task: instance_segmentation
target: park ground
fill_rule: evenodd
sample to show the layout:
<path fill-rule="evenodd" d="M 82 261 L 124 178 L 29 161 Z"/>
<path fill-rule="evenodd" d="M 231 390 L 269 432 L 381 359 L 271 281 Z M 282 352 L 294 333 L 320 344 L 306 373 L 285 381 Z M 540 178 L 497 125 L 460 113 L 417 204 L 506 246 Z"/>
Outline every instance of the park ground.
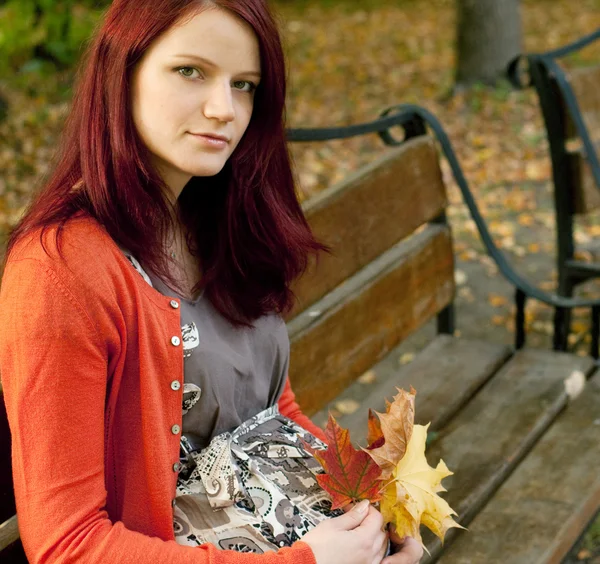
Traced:
<path fill-rule="evenodd" d="M 541 113 L 534 92 L 512 90 L 505 82 L 492 89 L 481 86 L 449 97 L 453 82 L 454 57 L 453 44 L 454 19 L 453 0 L 281 0 L 274 2 L 283 32 L 289 68 L 288 125 L 293 128 L 344 125 L 373 119 L 385 108 L 398 103 L 419 103 L 433 112 L 444 124 L 482 212 L 499 246 L 504 250 L 519 272 L 549 291 L 555 289 L 555 230 L 552 202 L 551 170 Z M 0 89 L 10 101 L 8 116 L 0 126 L 0 244 L 22 213 L 33 190 L 48 171 L 69 104 L 73 75 L 70 70 L 43 76 L 34 74 L 0 77 Z M 457 252 L 457 290 L 458 330 L 466 337 L 475 335 L 499 342 L 513 342 L 513 298 L 510 285 L 502 279 L 486 255 L 458 191 L 447 170 L 450 204 L 449 211 Z M 542 51 L 563 45 L 600 27 L 600 0 L 522 0 L 524 50 Z M 292 153 L 299 182 L 299 196 L 304 200 L 386 151 L 375 135 L 355 140 L 292 145 Z M 551 309 L 531 302 L 527 311 L 528 345 L 550 347 Z M 600 564 L 600 517 L 573 550 L 568 563 Z M 584 249 L 600 235 L 600 212 L 579 220 L 575 233 L 583 256 L 592 256 Z M 588 311 L 576 311 L 571 344 L 581 355 L 586 353 L 589 340 Z M 567 62 L 570 67 L 600 63 L 600 46 L 589 48 Z M 404 345 L 397 362 L 407 364 L 424 341 L 419 337 Z M 600 285 L 592 281 L 580 290 L 581 295 L 600 296 Z M 340 409 L 352 409 L 352 390 Z"/>

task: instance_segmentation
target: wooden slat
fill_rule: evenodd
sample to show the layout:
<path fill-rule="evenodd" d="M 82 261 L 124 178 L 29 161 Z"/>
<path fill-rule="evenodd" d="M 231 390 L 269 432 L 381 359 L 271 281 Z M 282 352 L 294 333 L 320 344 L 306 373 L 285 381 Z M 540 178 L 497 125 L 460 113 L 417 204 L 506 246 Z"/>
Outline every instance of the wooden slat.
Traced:
<path fill-rule="evenodd" d="M 574 212 L 577 214 L 586 214 L 600 207 L 600 186 L 597 185 L 591 171 L 590 165 L 584 155 L 583 147 L 573 151 L 568 155 L 570 172 L 573 184 Z"/>
<path fill-rule="evenodd" d="M 333 255 L 322 254 L 317 269 L 314 263 L 293 288 L 298 298 L 295 310 L 289 315 L 289 319 L 319 299 L 393 245 L 410 234 L 417 228 L 440 214 L 445 208 L 447 201 L 434 141 L 428 135 L 408 141 L 400 147 L 391 151 L 374 163 L 363 168 L 343 182 L 328 189 L 306 202 L 303 208 L 308 221 L 317 238 L 332 247 Z"/>
<path fill-rule="evenodd" d="M 439 335 L 426 347 L 417 356 L 409 365 L 398 368 L 398 354 L 395 349 L 373 369 L 381 383 L 373 385 L 370 392 L 360 403 L 360 407 L 354 414 L 341 416 L 336 418 L 339 424 L 350 431 L 350 435 L 355 443 L 366 446 L 368 408 L 385 413 L 385 397 L 391 402 L 393 396 L 397 394 L 397 388 L 409 390 L 412 385 L 417 391 L 415 403 L 416 409 L 416 422 L 420 424 L 430 423 L 429 431 L 435 431 L 446 425 L 511 355 L 509 346 L 481 341 L 458 339 L 448 335 Z M 322 427 L 327 420 L 328 406 L 312 419 Z"/>
<path fill-rule="evenodd" d="M 16 542 L 19 538 L 19 531 L 18 527 L 17 516 L 15 515 L 6 521 L 0 524 L 0 552 L 4 550 L 11 545 Z"/>
<path fill-rule="evenodd" d="M 600 65 L 569 70 L 566 74 L 575 96 L 586 127 L 593 139 L 598 139 L 600 135 Z M 566 106 L 562 110 L 565 117 L 565 134 L 567 138 L 578 136 L 574 124 L 566 112 Z"/>
<path fill-rule="evenodd" d="M 381 358 L 402 340 L 448 304 L 454 295 L 453 261 L 451 237 L 448 229 L 440 225 L 431 225 L 408 240 L 398 243 L 368 266 L 288 324 L 291 344 L 290 378 L 299 402 L 308 415 L 314 414 L 368 368 Z"/>
<path fill-rule="evenodd" d="M 471 524 L 467 533 L 461 533 L 454 544 L 440 561 L 446 564 L 465 564 L 473 562 L 524 564 L 560 564 L 600 505 L 600 375 L 595 375 L 588 383 L 582 394 L 570 404 L 519 467 Z"/>
<path fill-rule="evenodd" d="M 544 433 L 569 401 L 565 386 L 566 379 L 585 378 L 595 367 L 592 359 L 558 352 L 525 349 L 517 352 L 483 388 L 440 433 L 439 439 L 429 446 L 427 457 L 434 466 L 442 458 L 454 475 L 443 480 L 448 493 L 443 495 L 458 514 L 458 521 L 466 527 L 473 518 Z M 423 537 L 432 557 L 424 557 L 424 562 L 434 562 L 440 554 L 442 547 L 438 538 L 428 534 Z M 446 534 L 445 547 L 456 537 L 458 529 L 452 529 Z M 443 372 L 438 377 L 443 380 Z"/>

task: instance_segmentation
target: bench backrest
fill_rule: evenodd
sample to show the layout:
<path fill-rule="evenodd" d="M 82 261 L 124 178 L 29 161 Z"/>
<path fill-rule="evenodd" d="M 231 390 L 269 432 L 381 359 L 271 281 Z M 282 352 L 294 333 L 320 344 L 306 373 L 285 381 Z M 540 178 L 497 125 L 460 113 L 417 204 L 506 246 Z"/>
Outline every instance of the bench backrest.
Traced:
<path fill-rule="evenodd" d="M 304 207 L 307 218 L 317 237 L 332 247 L 332 256 L 323 255 L 317 269 L 313 268 L 302 277 L 295 288 L 300 301 L 294 317 L 288 324 L 291 344 L 290 378 L 299 402 L 307 414 L 312 415 L 321 409 L 388 351 L 452 302 L 454 291 L 453 256 L 449 228 L 443 223 L 434 221 L 444 216 L 447 199 L 436 147 L 431 137 L 423 135 L 409 140 L 339 184 L 334 186 L 307 202 Z"/>
<path fill-rule="evenodd" d="M 299 303 L 288 319 L 291 348 L 290 377 L 299 403 L 308 415 L 314 414 L 398 343 L 450 305 L 454 296 L 454 268 L 451 235 L 444 218 L 447 199 L 436 147 L 432 137 L 421 135 L 387 151 L 381 158 L 305 203 L 303 207 L 308 220 L 317 237 L 332 248 L 332 255 L 322 254 L 318 265 L 312 263 L 307 273 L 293 286 Z M 0 494 L 1 498 L 0 529 L 0 560 L 18 563 L 25 562 L 20 541 L 14 542 L 17 533 L 10 463 L 10 438 L 3 401 L 0 413 Z"/>

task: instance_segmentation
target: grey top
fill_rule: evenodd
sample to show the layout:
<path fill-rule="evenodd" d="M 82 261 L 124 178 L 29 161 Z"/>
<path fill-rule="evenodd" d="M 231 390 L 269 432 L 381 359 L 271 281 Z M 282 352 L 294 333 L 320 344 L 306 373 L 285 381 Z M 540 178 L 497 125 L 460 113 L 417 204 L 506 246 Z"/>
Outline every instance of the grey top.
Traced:
<path fill-rule="evenodd" d="M 251 417 L 276 403 L 283 391 L 289 364 L 290 343 L 285 323 L 281 316 L 274 314 L 263 316 L 254 322 L 254 328 L 236 328 L 216 310 L 208 299 L 201 294 L 195 301 L 184 299 L 150 271 L 144 269 L 127 251 L 122 250 L 144 279 L 163 295 L 180 299 L 180 314 L 184 357 L 183 432 L 199 447 L 207 446 L 211 439 L 222 432 L 232 430 Z"/>

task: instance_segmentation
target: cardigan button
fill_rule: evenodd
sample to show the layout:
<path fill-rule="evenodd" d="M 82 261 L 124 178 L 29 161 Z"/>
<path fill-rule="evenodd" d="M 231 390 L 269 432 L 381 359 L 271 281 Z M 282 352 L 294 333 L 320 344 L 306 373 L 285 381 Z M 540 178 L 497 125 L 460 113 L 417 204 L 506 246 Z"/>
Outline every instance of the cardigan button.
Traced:
<path fill-rule="evenodd" d="M 171 339 L 171 343 L 175 346 L 179 346 L 180 342 L 181 342 L 179 338 L 180 337 L 174 336 Z"/>
<path fill-rule="evenodd" d="M 176 435 L 177 434 L 180 432 L 180 426 L 176 424 L 172 426 L 171 431 L 172 433 Z"/>
<path fill-rule="evenodd" d="M 177 309 L 179 306 L 178 302 L 174 300 L 171 300 L 170 303 L 171 307 L 175 309 Z"/>
<path fill-rule="evenodd" d="M 173 464 L 173 471 L 175 472 L 179 472 L 181 465 L 179 462 L 177 462 Z"/>
<path fill-rule="evenodd" d="M 176 503 L 176 499 L 173 499 L 171 503 L 172 507 L 175 507 Z"/>
<path fill-rule="evenodd" d="M 171 389 L 175 391 L 177 391 L 180 389 L 181 385 L 179 381 L 177 380 L 175 380 L 171 382 Z"/>

